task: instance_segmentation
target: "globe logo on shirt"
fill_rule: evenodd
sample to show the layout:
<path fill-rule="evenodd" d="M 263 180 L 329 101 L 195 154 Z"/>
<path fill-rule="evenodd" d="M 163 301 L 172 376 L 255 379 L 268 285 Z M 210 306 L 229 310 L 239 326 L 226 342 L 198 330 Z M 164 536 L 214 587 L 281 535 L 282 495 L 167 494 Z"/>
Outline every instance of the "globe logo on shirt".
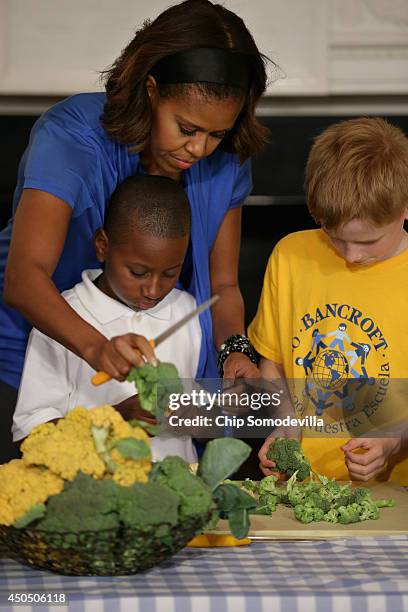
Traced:
<path fill-rule="evenodd" d="M 349 368 L 348 362 L 345 356 L 339 351 L 332 349 L 327 349 L 316 356 L 313 368 L 313 378 L 320 387 L 331 390 L 341 387 L 348 378 Z"/>

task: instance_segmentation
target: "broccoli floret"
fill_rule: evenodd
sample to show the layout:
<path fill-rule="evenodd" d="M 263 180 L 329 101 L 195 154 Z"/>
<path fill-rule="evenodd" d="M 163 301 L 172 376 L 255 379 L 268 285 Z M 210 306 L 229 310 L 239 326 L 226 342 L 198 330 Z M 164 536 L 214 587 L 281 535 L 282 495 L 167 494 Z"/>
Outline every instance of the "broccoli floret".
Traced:
<path fill-rule="evenodd" d="M 369 489 L 365 487 L 358 487 L 353 490 L 354 494 L 355 501 L 356 503 L 360 503 L 364 500 L 372 499 L 371 498 L 371 493 Z"/>
<path fill-rule="evenodd" d="M 319 493 L 323 498 L 327 499 L 330 503 L 341 496 L 343 492 L 343 487 L 336 481 L 324 479 L 326 480 L 319 485 Z"/>
<path fill-rule="evenodd" d="M 296 519 L 304 523 L 309 523 L 315 521 L 319 521 L 323 519 L 324 514 L 323 510 L 314 506 L 313 504 L 306 501 L 305 503 L 296 505 L 294 508 L 294 512 Z"/>
<path fill-rule="evenodd" d="M 327 522 L 336 523 L 338 523 L 338 510 L 334 508 L 332 508 L 323 516 L 323 520 Z"/>
<path fill-rule="evenodd" d="M 255 496 L 258 492 L 258 483 L 255 482 L 249 478 L 246 478 L 242 484 L 242 488 L 246 490 L 250 495 Z"/>
<path fill-rule="evenodd" d="M 307 503 L 312 505 L 316 508 L 321 509 L 324 513 L 328 512 L 331 508 L 330 502 L 326 499 L 322 498 L 322 496 L 317 492 L 311 492 L 306 496 L 305 501 Z"/>
<path fill-rule="evenodd" d="M 300 481 L 304 480 L 310 473 L 310 463 L 303 453 L 299 440 L 288 438 L 276 438 L 270 445 L 267 454 L 267 458 L 275 462 L 277 470 L 292 476 L 295 471 L 297 471 L 297 479 Z"/>
<path fill-rule="evenodd" d="M 376 504 L 372 500 L 368 499 L 363 499 L 359 505 L 360 507 L 360 521 L 369 520 L 375 520 L 379 518 L 380 514 L 379 510 Z"/>
<path fill-rule="evenodd" d="M 192 474 L 189 470 L 188 465 L 184 460 L 179 457 L 172 456 L 166 458 L 162 461 L 155 464 L 150 476 L 152 482 L 156 482 L 173 491 L 177 494 L 180 503 L 179 512 L 181 517 L 200 517 L 211 511 L 214 507 L 211 490 L 203 481 Z"/>
<path fill-rule="evenodd" d="M 360 521 L 360 509 L 358 504 L 350 504 L 352 505 L 338 507 L 337 512 L 338 510 L 338 522 L 342 524 L 346 524 L 358 522 Z"/>
<path fill-rule="evenodd" d="M 269 515 L 276 511 L 279 501 L 279 497 L 269 493 L 265 493 L 260 495 L 258 501 L 258 505 L 254 513 L 256 514 Z"/>
<path fill-rule="evenodd" d="M 288 494 L 288 499 L 291 505 L 295 506 L 304 502 L 306 498 L 307 492 L 305 488 L 301 485 L 300 484 L 296 484 L 291 490 Z"/>
<path fill-rule="evenodd" d="M 65 532 L 78 533 L 84 531 L 96 531 L 118 527 L 117 500 L 117 488 L 123 488 L 110 480 L 96 481 L 91 477 L 80 472 L 71 483 L 67 483 L 64 489 L 60 494 L 50 497 L 47 504 L 45 517 L 36 525 L 37 529 L 50 532 Z"/>
<path fill-rule="evenodd" d="M 337 498 L 333 500 L 332 504 L 334 508 L 344 507 L 348 506 L 355 502 L 355 496 L 351 493 L 345 493 L 343 494 L 342 494 Z"/>
<path fill-rule="evenodd" d="M 272 475 L 263 478 L 259 483 L 258 492 L 259 490 L 259 495 L 264 495 L 262 494 L 269 493 L 275 495 L 279 497 L 280 492 L 276 485 L 278 478 Z"/>

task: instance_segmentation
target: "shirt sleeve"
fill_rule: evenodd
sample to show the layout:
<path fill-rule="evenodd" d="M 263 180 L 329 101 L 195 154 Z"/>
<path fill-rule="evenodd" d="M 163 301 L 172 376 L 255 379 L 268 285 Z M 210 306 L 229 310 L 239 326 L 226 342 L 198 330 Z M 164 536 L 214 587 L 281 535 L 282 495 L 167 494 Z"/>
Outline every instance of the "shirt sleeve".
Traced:
<path fill-rule="evenodd" d="M 14 441 L 26 437 L 35 426 L 56 418 L 63 418 L 68 411 L 69 399 L 69 387 L 66 349 L 34 328 L 30 335 L 18 397 L 12 428 Z"/>
<path fill-rule="evenodd" d="M 258 353 L 264 357 L 281 365 L 283 361 L 279 338 L 279 316 L 278 299 L 277 276 L 277 252 L 275 248 L 268 262 L 264 278 L 263 287 L 256 315 L 248 329 L 248 336 Z"/>
<path fill-rule="evenodd" d="M 66 112 L 59 117 L 55 115 L 57 111 L 52 112 L 39 120 L 32 133 L 29 146 L 26 152 L 23 182 L 22 188 L 32 188 L 42 190 L 62 199 L 70 205 L 73 210 L 74 217 L 82 213 L 90 204 L 95 180 L 97 161 L 96 153 L 91 139 L 87 134 L 87 127 L 81 124 L 78 118 L 68 118 Z"/>
<path fill-rule="evenodd" d="M 232 197 L 229 208 L 235 208 L 241 205 L 251 192 L 253 187 L 252 179 L 252 175 L 251 160 L 247 159 L 244 163 L 238 166 L 235 182 L 234 183 Z"/>

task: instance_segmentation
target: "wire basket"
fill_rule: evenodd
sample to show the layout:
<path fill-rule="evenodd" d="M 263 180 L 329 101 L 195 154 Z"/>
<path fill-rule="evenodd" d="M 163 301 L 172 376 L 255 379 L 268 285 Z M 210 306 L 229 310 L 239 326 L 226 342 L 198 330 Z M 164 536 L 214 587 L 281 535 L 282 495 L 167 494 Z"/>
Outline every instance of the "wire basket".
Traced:
<path fill-rule="evenodd" d="M 208 520 L 208 516 L 185 519 L 183 523 L 171 527 L 166 524 L 149 527 L 144 530 L 122 527 L 94 532 L 88 531 L 77 533 L 48 532 L 29 528 L 23 529 L 0 526 L 0 546 L 6 555 L 37 569 L 52 571 L 61 574 L 87 576 L 97 575 L 106 576 L 135 574 L 159 564 L 183 548 L 192 537 L 202 530 Z"/>

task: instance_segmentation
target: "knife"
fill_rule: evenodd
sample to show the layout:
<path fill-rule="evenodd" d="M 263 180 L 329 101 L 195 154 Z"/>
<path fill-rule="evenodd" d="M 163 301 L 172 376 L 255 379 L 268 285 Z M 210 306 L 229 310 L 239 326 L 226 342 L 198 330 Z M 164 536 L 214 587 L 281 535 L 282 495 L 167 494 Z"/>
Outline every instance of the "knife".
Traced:
<path fill-rule="evenodd" d="M 212 305 L 219 299 L 219 295 L 216 294 L 201 304 L 174 324 L 172 325 L 166 330 L 155 338 L 150 340 L 149 343 L 153 349 L 170 337 L 193 318 L 201 313 Z M 98 386 L 110 380 L 111 376 L 105 372 L 101 371 L 92 376 L 91 381 L 93 385 Z"/>

